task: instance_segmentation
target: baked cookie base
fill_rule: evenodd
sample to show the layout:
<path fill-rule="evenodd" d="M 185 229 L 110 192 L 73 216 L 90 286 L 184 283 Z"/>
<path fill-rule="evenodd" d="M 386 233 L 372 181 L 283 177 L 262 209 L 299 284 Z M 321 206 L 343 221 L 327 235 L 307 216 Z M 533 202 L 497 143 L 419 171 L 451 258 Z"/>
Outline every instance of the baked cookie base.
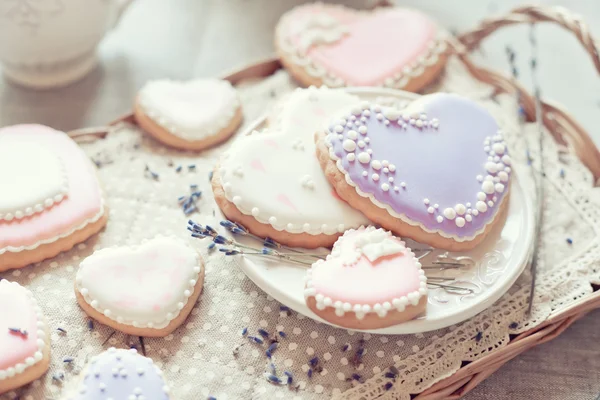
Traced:
<path fill-rule="evenodd" d="M 437 233 L 428 232 L 417 226 L 409 224 L 396 217 L 391 216 L 387 210 L 376 205 L 369 199 L 358 194 L 355 188 L 346 182 L 345 174 L 338 169 L 335 161 L 330 158 L 329 148 L 325 145 L 325 132 L 317 132 L 315 136 L 317 157 L 327 179 L 335 189 L 339 196 L 354 208 L 360 211 L 373 222 L 403 238 L 409 238 L 421 243 L 437 248 L 453 251 L 464 251 L 472 249 L 479 245 L 487 236 L 496 224 L 500 223 L 505 219 L 510 191 L 503 199 L 494 220 L 485 227 L 484 231 L 468 241 L 457 241 L 451 238 L 444 237 Z"/>
<path fill-rule="evenodd" d="M 242 107 L 238 107 L 233 117 L 227 126 L 214 135 L 198 140 L 187 140 L 174 135 L 146 115 L 139 104 L 139 100 L 136 100 L 134 107 L 134 113 L 137 124 L 146 132 L 157 140 L 169 146 L 184 150 L 200 151 L 209 148 L 225 141 L 233 135 L 241 124 L 243 119 Z"/>
<path fill-rule="evenodd" d="M 296 234 L 285 231 L 279 231 L 268 224 L 264 224 L 258 221 L 252 216 L 244 214 L 231 202 L 227 199 L 221 184 L 219 173 L 219 166 L 216 165 L 211 182 L 215 201 L 227 219 L 241 224 L 249 230 L 253 234 L 263 238 L 268 237 L 284 245 L 292 247 L 298 247 L 310 249 L 321 247 L 331 247 L 342 233 L 330 235 L 323 234 L 313 235 L 306 233 L 300 233 Z"/>
<path fill-rule="evenodd" d="M 50 362 L 51 337 L 47 321 L 45 321 L 44 328 L 46 336 L 45 341 L 46 345 L 43 352 L 43 358 L 32 366 L 27 368 L 21 373 L 9 378 L 0 381 L 0 395 L 25 385 L 39 378 L 47 372 Z"/>
<path fill-rule="evenodd" d="M 83 242 L 93 235 L 97 233 L 106 225 L 109 215 L 108 208 L 105 203 L 102 216 L 95 222 L 87 224 L 85 227 L 64 238 L 62 238 L 52 243 L 43 244 L 34 249 L 17 252 L 6 252 L 0 256 L 0 272 L 12 269 L 25 267 L 30 264 L 40 262 L 46 259 L 52 258 L 56 256 L 60 253 L 69 250 L 79 243 Z"/>
<path fill-rule="evenodd" d="M 350 329 L 377 329 L 392 326 L 415 318 L 426 310 L 427 302 L 427 295 L 421 297 L 417 305 L 408 305 L 404 311 L 400 312 L 396 310 L 390 310 L 386 316 L 382 318 L 375 313 L 367 313 L 363 319 L 356 319 L 354 311 L 347 312 L 342 316 L 335 315 L 335 308 L 331 307 L 327 307 L 323 310 L 317 309 L 315 297 L 309 297 L 306 301 L 307 306 L 316 314 L 323 319 L 338 326 Z"/>
<path fill-rule="evenodd" d="M 204 262 L 201 258 L 202 269 L 197 279 L 193 294 L 188 299 L 188 301 L 177 317 L 170 321 L 168 325 L 160 329 L 154 329 L 145 327 L 140 328 L 125 324 L 121 324 L 114 320 L 107 317 L 92 307 L 79 292 L 75 285 L 76 298 L 80 306 L 87 315 L 97 321 L 114 329 L 133 336 L 154 337 L 163 337 L 168 335 L 176 329 L 185 321 L 195 305 L 203 289 L 205 273 Z"/>
<path fill-rule="evenodd" d="M 424 66 L 423 73 L 409 80 L 407 84 L 403 87 L 389 87 L 395 89 L 411 92 L 417 92 L 436 80 L 446 65 L 448 54 L 445 52 L 438 55 L 438 62 L 429 66 Z M 303 67 L 293 63 L 290 58 L 280 47 L 276 41 L 275 46 L 277 54 L 282 64 L 289 73 L 299 83 L 303 86 L 307 87 L 313 85 L 318 87 L 324 84 L 321 78 L 310 76 Z"/>

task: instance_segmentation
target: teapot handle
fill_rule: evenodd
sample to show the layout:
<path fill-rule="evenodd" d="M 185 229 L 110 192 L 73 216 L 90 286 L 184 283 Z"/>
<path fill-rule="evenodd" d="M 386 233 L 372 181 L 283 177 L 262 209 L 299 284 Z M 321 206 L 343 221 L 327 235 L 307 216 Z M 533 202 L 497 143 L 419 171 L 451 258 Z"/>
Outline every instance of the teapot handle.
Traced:
<path fill-rule="evenodd" d="M 110 24 L 110 28 L 113 29 L 116 27 L 121 19 L 124 12 L 133 1 L 134 0 L 112 0 L 112 4 L 114 8 L 114 12 L 112 20 L 112 23 Z"/>

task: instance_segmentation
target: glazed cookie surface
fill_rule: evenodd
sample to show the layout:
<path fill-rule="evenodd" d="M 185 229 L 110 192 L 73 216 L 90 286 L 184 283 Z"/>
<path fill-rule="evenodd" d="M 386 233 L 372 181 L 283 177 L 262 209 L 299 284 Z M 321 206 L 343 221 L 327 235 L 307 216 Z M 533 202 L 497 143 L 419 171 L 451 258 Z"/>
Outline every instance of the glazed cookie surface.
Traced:
<path fill-rule="evenodd" d="M 110 248 L 97 251 L 82 262 L 76 276 L 75 289 L 79 304 L 91 317 L 118 330 L 134 335 L 149 336 L 165 336 L 173 331 L 186 319 L 202 290 L 204 275 L 203 264 L 197 252 L 183 241 L 167 237 L 158 237 L 133 248 L 129 247 Z"/>
<path fill-rule="evenodd" d="M 229 138 L 241 124 L 242 118 L 241 104 L 237 91 L 228 81 L 216 79 L 198 79 L 189 81 L 156 80 L 146 83 L 138 95 L 134 109 L 136 120 L 141 127 L 156 139 L 170 146 L 186 150 L 201 150 L 219 143 Z"/>
<path fill-rule="evenodd" d="M 31 292 L 17 283 L 4 280 L 0 280 L 0 394 L 24 385 L 38 378 L 47 371 L 50 360 L 50 346 L 48 330 L 41 310 Z"/>
<path fill-rule="evenodd" d="M 382 229 L 371 227 L 366 228 L 362 227 L 356 230 L 348 230 L 335 244 L 331 253 L 326 260 L 319 260 L 307 271 L 304 295 L 309 308 L 322 318 L 339 326 L 358 329 L 376 329 L 394 325 L 413 318 L 425 310 L 427 299 L 427 288 L 426 277 L 417 258 L 404 242 Z"/>
<path fill-rule="evenodd" d="M 65 400 L 104 400 L 108 399 L 137 400 L 170 400 L 170 389 L 163 378 L 163 374 L 159 367 L 155 365 L 151 359 L 138 354 L 135 349 L 119 349 L 111 348 L 96 356 L 92 357 L 82 374 L 81 380 L 74 393 L 66 396 Z"/>
<path fill-rule="evenodd" d="M 325 85 L 330 87 L 353 86 L 379 86 L 416 91 L 435 79 L 446 63 L 446 43 L 441 32 L 433 21 L 421 12 L 397 7 L 384 8 L 373 11 L 357 11 L 343 6 L 313 3 L 294 8 L 282 16 L 276 28 L 276 47 L 285 66 L 295 78 L 305 85 Z"/>
<path fill-rule="evenodd" d="M 367 219 L 340 199 L 323 175 L 316 157 L 313 135 L 325 122 L 328 115 L 352 104 L 358 104 L 358 98 L 339 90 L 313 88 L 295 90 L 286 101 L 279 115 L 273 117 L 275 129 L 264 132 L 256 132 L 237 140 L 222 157 L 213 177 L 213 185 L 216 201 L 228 219 L 241 223 L 253 233 L 262 237 L 270 237 L 284 244 L 303 247 L 316 247 L 332 245 L 336 238 L 347 229 L 368 223 Z"/>
<path fill-rule="evenodd" d="M 97 232 L 105 225 L 108 216 L 94 166 L 80 148 L 66 134 L 41 125 L 17 125 L 0 129 L 0 271 L 12 268 L 17 268 L 52 257 L 80 242 Z"/>
<path fill-rule="evenodd" d="M 437 247 L 453 250 L 474 248 L 489 231 L 507 202 L 511 176 L 511 160 L 497 123 L 485 109 L 470 100 L 451 94 L 433 94 L 420 98 L 401 111 L 365 103 L 345 114 L 343 119 L 332 124 L 318 147 L 318 156 L 329 180 L 334 184 L 339 195 L 374 221 L 397 234 Z M 351 118 L 361 118 L 361 126 L 349 128 L 341 123 Z"/>

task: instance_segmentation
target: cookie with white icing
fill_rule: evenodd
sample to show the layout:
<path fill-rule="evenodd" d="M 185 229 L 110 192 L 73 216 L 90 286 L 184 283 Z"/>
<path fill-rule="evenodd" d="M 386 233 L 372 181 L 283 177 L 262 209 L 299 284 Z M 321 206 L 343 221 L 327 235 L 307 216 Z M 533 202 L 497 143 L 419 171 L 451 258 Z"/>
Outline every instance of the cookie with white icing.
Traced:
<path fill-rule="evenodd" d="M 31 292 L 17 283 L 4 280 L 0 280 L 0 394 L 4 393 L 27 384 L 39 378 L 47 371 L 50 360 L 50 340 L 49 329 L 42 312 Z"/>
<path fill-rule="evenodd" d="M 238 139 L 223 155 L 213 175 L 212 185 L 217 203 L 227 218 L 240 223 L 259 236 L 272 238 L 286 245 L 310 248 L 332 245 L 346 229 L 369 223 L 363 214 L 355 210 L 339 198 L 324 176 L 316 159 L 313 135 L 327 120 L 328 115 L 350 105 L 359 103 L 358 98 L 340 90 L 313 87 L 308 89 L 298 89 L 288 97 L 277 115 L 272 115 L 270 119 L 273 128 L 265 132 L 256 132 Z"/>
<path fill-rule="evenodd" d="M 180 240 L 168 237 L 158 237 L 147 241 L 136 247 L 115 247 L 97 251 L 82 262 L 76 275 L 75 286 L 76 297 L 83 310 L 94 319 L 115 329 L 132 335 L 158 337 L 168 335 L 184 322 L 191 311 L 202 290 L 204 279 L 204 266 L 199 254 L 188 245 Z"/>
<path fill-rule="evenodd" d="M 137 97 L 134 109 L 136 121 L 145 131 L 164 144 L 184 150 L 194 150 L 198 151 L 213 146 L 226 140 L 233 135 L 242 122 L 243 117 L 240 99 L 236 90 L 228 81 L 217 79 L 197 79 L 189 81 L 157 80 L 147 82 L 140 91 Z"/>
<path fill-rule="evenodd" d="M 419 90 L 437 77 L 445 65 L 448 51 L 444 34 L 429 17 L 419 11 L 397 7 L 383 8 L 372 11 L 358 11 L 343 6 L 318 3 L 311 3 L 294 8 L 282 16 L 276 28 L 275 43 L 279 56 L 287 70 L 303 85 L 325 85 L 331 87 L 354 86 L 381 86 L 412 91 Z"/>
<path fill-rule="evenodd" d="M 456 95 L 438 93 L 421 97 L 402 110 L 382 107 L 367 103 L 350 109 L 318 136 L 317 154 L 323 170 L 341 198 L 364 213 L 373 221 L 398 235 L 437 247 L 452 250 L 465 250 L 473 248 L 482 241 L 495 225 L 503 221 L 503 210 L 507 207 L 512 174 L 510 157 L 500 129 L 491 114 L 477 103 Z M 360 119 L 360 126 L 348 128 L 345 122 L 351 119 Z"/>
<path fill-rule="evenodd" d="M 77 144 L 64 133 L 41 125 L 16 125 L 0 129 L 0 271 L 21 267 L 53 257 L 98 232 L 106 223 L 108 214 L 94 166 Z"/>
<path fill-rule="evenodd" d="M 348 230 L 335 244 L 330 255 L 324 260 L 319 260 L 307 271 L 304 294 L 308 307 L 323 319 L 342 327 L 354 329 L 375 329 L 391 326 L 414 318 L 425 311 L 427 300 L 427 279 L 419 261 L 403 241 L 386 231 L 372 227 Z"/>
<path fill-rule="evenodd" d="M 151 359 L 138 354 L 136 349 L 119 349 L 111 348 L 106 351 L 91 358 L 75 385 L 64 398 L 64 400 L 99 400 L 116 399 L 129 400 L 170 400 L 170 388 L 166 383 L 161 370 Z"/>

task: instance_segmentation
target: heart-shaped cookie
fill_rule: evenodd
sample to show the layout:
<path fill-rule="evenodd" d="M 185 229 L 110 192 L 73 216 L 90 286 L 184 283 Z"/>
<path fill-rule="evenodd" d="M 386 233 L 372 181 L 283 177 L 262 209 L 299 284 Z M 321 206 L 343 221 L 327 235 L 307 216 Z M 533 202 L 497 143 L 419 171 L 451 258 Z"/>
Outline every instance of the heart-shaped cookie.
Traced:
<path fill-rule="evenodd" d="M 276 45 L 282 61 L 292 75 L 306 85 L 326 85 L 331 87 L 350 86 L 383 86 L 413 91 L 420 89 L 436 77 L 446 62 L 446 43 L 434 22 L 418 11 L 400 8 L 386 8 L 373 11 L 358 11 L 341 6 L 317 3 L 296 7 L 282 17 L 276 28 Z"/>
<path fill-rule="evenodd" d="M 400 235 L 438 247 L 455 250 L 472 248 L 482 240 L 489 231 L 507 202 L 511 176 L 511 161 L 498 126 L 491 114 L 474 102 L 456 95 L 434 94 L 422 97 L 403 110 L 387 109 L 367 104 L 354 108 L 329 127 L 326 138 L 318 145 L 318 155 L 328 179 L 334 184 L 339 195 L 378 224 Z M 352 123 L 351 127 L 346 126 L 348 120 Z"/>
<path fill-rule="evenodd" d="M 385 231 L 372 227 L 348 230 L 335 244 L 331 253 L 326 260 L 319 260 L 307 271 L 304 295 L 308 305 L 317 315 L 339 326 L 357 329 L 375 329 L 393 325 L 413 318 L 425 309 L 427 289 L 426 277 L 417 258 L 404 242 Z"/>
<path fill-rule="evenodd" d="M 164 380 L 162 371 L 153 363 L 152 359 L 139 355 L 135 349 L 119 349 L 111 348 L 99 355 L 91 358 L 83 373 L 82 381 L 78 386 L 76 393 L 67 396 L 67 400 L 104 400 L 108 399 L 119 400 L 169 400 L 169 389 Z"/>
<path fill-rule="evenodd" d="M 141 127 L 158 140 L 173 147 L 189 150 L 201 150 L 226 140 L 233 134 L 242 121 L 241 105 L 237 91 L 228 81 L 216 79 L 199 79 L 190 81 L 157 80 L 146 83 L 140 91 L 134 108 L 136 120 Z"/>
<path fill-rule="evenodd" d="M 6 280 L 0 280 L 0 394 L 26 384 L 40 377 L 48 369 L 50 354 L 49 336 L 42 312 L 31 292 L 15 282 L 10 282 Z"/>
<path fill-rule="evenodd" d="M 184 242 L 170 237 L 158 237 L 143 243 L 137 247 L 116 247 L 97 251 L 82 262 L 76 276 L 76 293 L 79 304 L 92 317 L 116 329 L 133 335 L 152 336 L 165 336 L 178 327 L 187 317 L 201 292 L 204 278 L 204 268 L 198 253 Z"/>
<path fill-rule="evenodd" d="M 18 125 L 0 129 L 0 271 L 20 267 L 52 257 L 93 235 L 103 227 L 108 217 L 99 183 L 93 165 L 80 148 L 65 134 L 41 125 Z"/>
<path fill-rule="evenodd" d="M 339 90 L 313 88 L 298 89 L 287 99 L 274 130 L 266 132 L 256 133 L 241 138 L 222 156 L 219 167 L 213 177 L 213 187 L 218 204 L 228 219 L 241 223 L 253 233 L 262 237 L 270 237 L 287 245 L 311 248 L 332 245 L 336 238 L 347 229 L 369 223 L 367 219 L 340 199 L 325 178 L 316 159 L 313 135 L 322 125 L 330 114 L 352 104 L 358 104 L 358 98 Z"/>

